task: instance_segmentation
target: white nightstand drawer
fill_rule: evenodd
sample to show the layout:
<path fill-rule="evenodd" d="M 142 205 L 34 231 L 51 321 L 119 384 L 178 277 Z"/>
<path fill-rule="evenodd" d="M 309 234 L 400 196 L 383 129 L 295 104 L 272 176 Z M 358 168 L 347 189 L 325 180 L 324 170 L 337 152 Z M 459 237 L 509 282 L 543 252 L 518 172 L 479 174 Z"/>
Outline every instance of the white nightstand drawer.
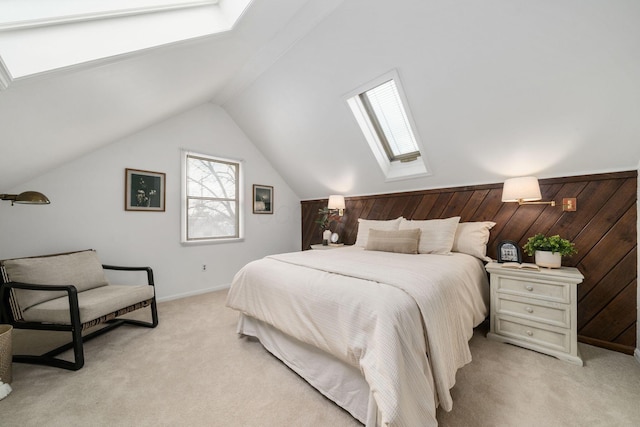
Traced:
<path fill-rule="evenodd" d="M 566 328 L 571 327 L 570 316 L 570 305 L 542 301 L 536 299 L 513 296 L 500 295 L 496 301 L 495 313 L 511 315 Z"/>
<path fill-rule="evenodd" d="M 507 337 L 511 337 L 519 340 L 536 344 L 549 349 L 565 352 L 571 352 L 571 341 L 569 331 L 560 329 L 557 330 L 547 329 L 530 324 L 520 323 L 516 321 L 497 316 L 496 320 L 496 333 Z"/>
<path fill-rule="evenodd" d="M 490 339 L 516 345 L 554 356 L 562 360 L 581 366 L 583 362 L 580 356 L 577 341 L 577 287 L 584 277 L 575 267 L 564 267 L 557 269 L 548 269 L 532 270 L 505 268 L 500 264 L 493 262 L 486 265 L 486 270 L 490 273 L 491 311 L 491 319 L 490 332 L 486 335 Z"/>
<path fill-rule="evenodd" d="M 521 279 L 502 276 L 497 277 L 497 286 L 496 291 L 515 295 L 519 295 L 566 303 L 570 303 L 570 288 L 561 283 L 552 283 L 543 281 L 531 280 L 524 281 Z"/>

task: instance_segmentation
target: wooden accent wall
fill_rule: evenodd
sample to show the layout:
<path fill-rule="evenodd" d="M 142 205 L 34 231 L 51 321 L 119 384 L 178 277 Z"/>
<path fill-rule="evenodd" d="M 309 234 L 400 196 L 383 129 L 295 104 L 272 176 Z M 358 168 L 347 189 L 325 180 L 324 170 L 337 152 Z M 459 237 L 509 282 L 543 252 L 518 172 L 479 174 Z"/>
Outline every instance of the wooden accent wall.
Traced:
<path fill-rule="evenodd" d="M 578 334 L 581 342 L 632 354 L 636 345 L 637 239 L 637 171 L 558 178 L 539 180 L 544 200 L 555 200 L 557 206 L 541 205 L 524 205 L 501 202 L 502 184 L 496 184 L 428 190 L 346 198 L 346 215 L 331 223 L 331 229 L 338 232 L 344 244 L 353 244 L 356 238 L 358 218 L 375 219 L 391 219 L 402 216 L 408 219 L 431 219 L 461 216 L 461 222 L 490 220 L 498 224 L 492 229 L 487 254 L 496 259 L 496 244 L 502 240 L 514 240 L 522 246 L 529 237 L 537 233 L 559 234 L 575 243 L 579 254 L 563 259 L 563 265 L 577 267 L 586 278 L 578 289 Z M 318 210 L 327 205 L 327 199 L 302 201 L 302 249 L 309 249 L 310 245 L 321 242 L 320 228 L 314 221 L 318 218 Z M 577 212 L 562 212 L 562 197 L 577 197 Z M 531 258 L 523 254 L 525 261 L 534 262 Z"/>

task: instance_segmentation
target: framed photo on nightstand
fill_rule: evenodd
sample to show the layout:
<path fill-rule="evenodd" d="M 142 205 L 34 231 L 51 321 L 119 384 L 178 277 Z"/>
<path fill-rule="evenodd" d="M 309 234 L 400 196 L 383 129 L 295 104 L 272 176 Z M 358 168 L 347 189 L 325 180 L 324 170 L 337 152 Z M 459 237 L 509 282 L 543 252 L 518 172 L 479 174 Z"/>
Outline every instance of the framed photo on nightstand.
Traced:
<path fill-rule="evenodd" d="M 522 254 L 521 250 L 516 242 L 509 240 L 504 240 L 499 243 L 497 247 L 497 259 L 498 263 L 513 262 L 522 263 Z"/>

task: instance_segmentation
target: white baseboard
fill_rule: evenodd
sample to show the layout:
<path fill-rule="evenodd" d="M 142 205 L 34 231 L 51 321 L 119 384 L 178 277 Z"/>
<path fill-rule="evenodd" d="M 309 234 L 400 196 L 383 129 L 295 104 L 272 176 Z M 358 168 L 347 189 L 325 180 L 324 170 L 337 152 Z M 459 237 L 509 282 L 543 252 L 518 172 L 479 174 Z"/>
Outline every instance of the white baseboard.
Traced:
<path fill-rule="evenodd" d="M 157 298 L 157 301 L 159 302 L 172 301 L 170 300 L 180 299 L 193 296 L 221 290 L 230 288 L 230 283 L 227 284 L 224 284 L 212 287 L 184 293 L 167 296 L 161 298 Z"/>
<path fill-rule="evenodd" d="M 634 356 L 637 362 L 640 363 L 640 348 L 636 348 L 634 352 Z"/>

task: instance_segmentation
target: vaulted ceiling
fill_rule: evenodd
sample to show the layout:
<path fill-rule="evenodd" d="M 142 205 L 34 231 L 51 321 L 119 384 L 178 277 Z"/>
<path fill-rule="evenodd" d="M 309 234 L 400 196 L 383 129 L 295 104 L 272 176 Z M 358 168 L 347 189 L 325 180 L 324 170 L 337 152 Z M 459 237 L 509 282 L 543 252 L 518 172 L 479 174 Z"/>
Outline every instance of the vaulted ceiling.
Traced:
<path fill-rule="evenodd" d="M 325 197 L 331 193 L 364 194 L 498 182 L 505 177 L 532 174 L 547 177 L 636 169 L 640 158 L 640 2 L 633 0 L 486 1 L 450 0 L 255 0 L 231 31 L 10 81 L 7 88 L 0 91 L 0 181 L 3 191 L 17 186 L 45 171 L 204 102 L 221 104 L 301 198 Z M 425 151 L 430 177 L 387 183 L 343 98 L 347 93 L 392 69 L 398 72 Z"/>

